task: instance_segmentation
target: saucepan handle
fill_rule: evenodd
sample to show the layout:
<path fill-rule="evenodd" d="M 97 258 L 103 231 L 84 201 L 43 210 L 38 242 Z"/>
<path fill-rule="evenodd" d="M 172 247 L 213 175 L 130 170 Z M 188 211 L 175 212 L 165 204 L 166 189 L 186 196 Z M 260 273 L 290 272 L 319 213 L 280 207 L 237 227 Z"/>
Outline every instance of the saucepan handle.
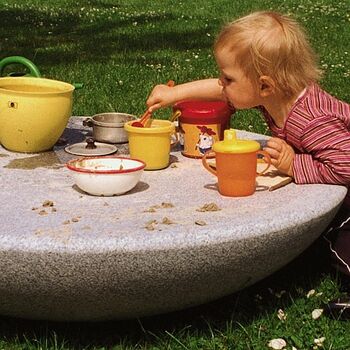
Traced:
<path fill-rule="evenodd" d="M 92 118 L 87 118 L 82 121 L 83 126 L 92 127 L 93 127 L 94 123 L 93 125 L 93 121 Z"/>

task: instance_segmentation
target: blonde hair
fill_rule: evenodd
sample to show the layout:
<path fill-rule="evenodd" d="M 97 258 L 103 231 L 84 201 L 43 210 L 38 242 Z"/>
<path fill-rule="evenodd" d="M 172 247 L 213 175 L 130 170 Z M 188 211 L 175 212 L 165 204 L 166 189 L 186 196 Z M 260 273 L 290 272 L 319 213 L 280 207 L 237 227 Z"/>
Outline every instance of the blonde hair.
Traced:
<path fill-rule="evenodd" d="M 276 88 L 280 91 L 287 97 L 293 96 L 312 83 L 317 82 L 321 76 L 321 71 L 318 67 L 316 56 L 308 41 L 307 37 L 303 29 L 296 21 L 289 17 L 275 12 L 265 11 L 261 11 L 252 13 L 233 22 L 228 24 L 221 32 L 217 38 L 214 48 L 215 54 L 224 49 L 234 53 L 235 61 L 243 71 L 247 77 L 256 82 L 259 77 L 265 75 L 269 76 L 276 82 Z"/>

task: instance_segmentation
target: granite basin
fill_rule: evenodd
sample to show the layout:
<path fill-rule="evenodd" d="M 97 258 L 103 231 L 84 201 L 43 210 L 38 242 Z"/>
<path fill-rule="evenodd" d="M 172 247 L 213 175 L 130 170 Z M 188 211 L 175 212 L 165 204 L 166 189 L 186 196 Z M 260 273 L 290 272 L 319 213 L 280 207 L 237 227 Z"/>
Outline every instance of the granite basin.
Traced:
<path fill-rule="evenodd" d="M 334 216 L 346 194 L 346 187 L 329 185 L 300 185 L 290 184 L 273 192 L 259 191 L 252 196 L 239 198 L 222 197 L 215 188 L 216 179 L 203 168 L 200 160 L 183 157 L 180 152 L 172 152 L 170 166 L 164 170 L 144 172 L 136 187 L 123 196 L 103 197 L 90 196 L 77 188 L 64 164 L 75 156 L 65 153 L 63 143 L 84 139 L 89 131 L 83 128 L 80 118 L 72 118 L 63 136 L 62 143 L 51 152 L 36 154 L 12 153 L 0 147 L 0 173 L 2 184 L 2 209 L 0 215 L 2 226 L 0 237 L 0 314 L 33 319 L 60 320 L 100 320 L 133 318 L 169 312 L 208 302 L 244 288 L 275 272 L 301 253 L 322 233 Z M 240 131 L 239 136 L 264 141 L 264 136 Z M 119 153 L 128 151 L 122 147 Z"/>

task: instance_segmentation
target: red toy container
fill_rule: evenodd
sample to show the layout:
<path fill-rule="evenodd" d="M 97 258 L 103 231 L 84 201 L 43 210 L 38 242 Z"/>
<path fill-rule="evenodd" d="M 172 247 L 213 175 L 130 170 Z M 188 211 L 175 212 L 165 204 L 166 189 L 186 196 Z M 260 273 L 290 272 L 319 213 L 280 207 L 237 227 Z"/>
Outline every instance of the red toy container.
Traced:
<path fill-rule="evenodd" d="M 178 129 L 180 142 L 183 146 L 182 155 L 193 158 L 200 158 L 211 148 L 214 143 L 223 139 L 224 132 L 229 126 L 232 111 L 224 101 L 209 101 L 189 100 L 176 103 L 173 107 L 173 115 L 172 120 L 179 119 L 179 124 Z"/>

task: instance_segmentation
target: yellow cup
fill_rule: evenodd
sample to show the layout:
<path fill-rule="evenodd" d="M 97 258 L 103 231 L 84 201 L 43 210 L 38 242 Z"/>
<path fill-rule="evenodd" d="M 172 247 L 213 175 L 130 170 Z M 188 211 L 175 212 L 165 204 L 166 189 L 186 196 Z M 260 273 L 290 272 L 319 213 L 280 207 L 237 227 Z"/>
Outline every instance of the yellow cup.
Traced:
<path fill-rule="evenodd" d="M 163 120 L 151 119 L 150 123 L 147 124 L 147 127 L 135 127 L 131 125 L 134 121 L 130 121 L 125 123 L 124 127 L 128 134 L 130 157 L 144 161 L 146 164 L 145 170 L 156 170 L 165 168 L 169 165 L 171 144 L 171 136 L 175 134 L 175 126 L 171 121 Z"/>

